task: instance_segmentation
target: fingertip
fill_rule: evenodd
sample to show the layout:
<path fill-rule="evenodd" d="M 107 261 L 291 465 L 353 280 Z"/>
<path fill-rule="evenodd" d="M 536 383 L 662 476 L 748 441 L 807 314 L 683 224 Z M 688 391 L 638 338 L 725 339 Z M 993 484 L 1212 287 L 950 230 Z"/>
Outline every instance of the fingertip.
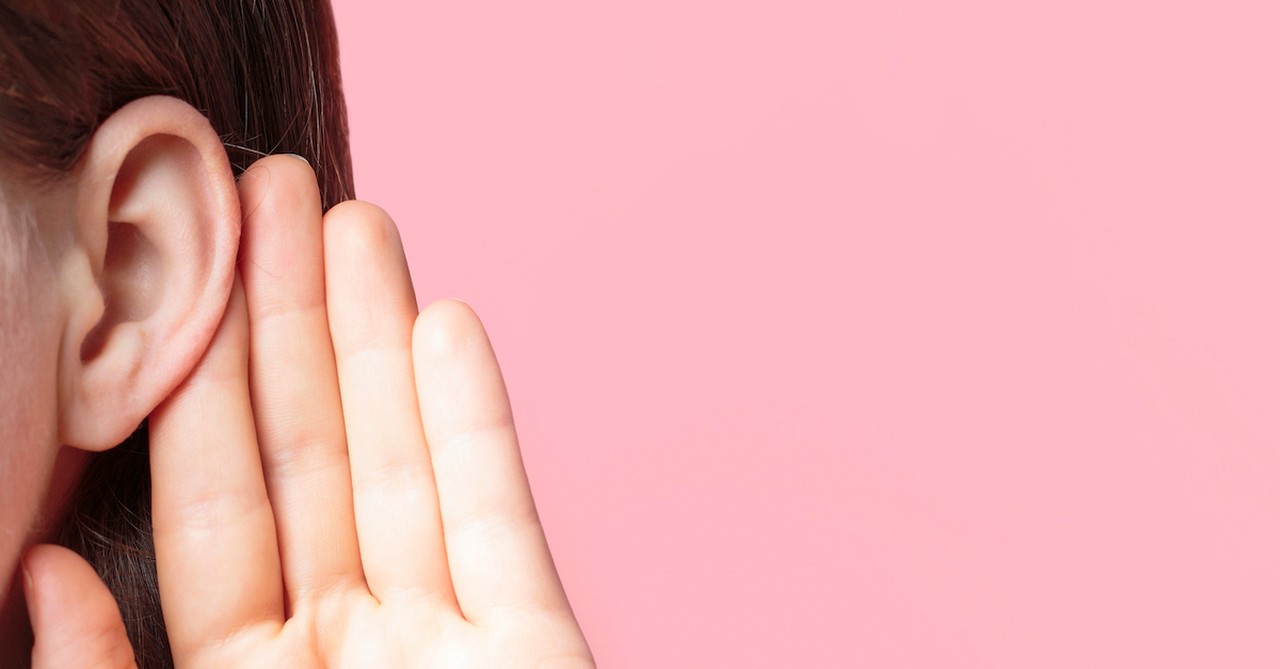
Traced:
<path fill-rule="evenodd" d="M 348 200 L 332 207 L 324 216 L 326 266 L 335 265 L 346 267 L 375 267 L 384 266 L 388 259 L 405 264 L 403 248 L 398 228 L 390 215 L 383 209 L 371 203 L 357 200 Z"/>
<path fill-rule="evenodd" d="M 318 199 L 319 188 L 316 174 L 307 161 L 298 159 L 294 156 L 284 154 L 265 157 L 254 164 L 268 171 L 272 178 L 270 183 L 272 196 L 283 207 L 301 203 L 304 199 L 314 196 Z"/>
<path fill-rule="evenodd" d="M 434 301 L 424 308 L 418 317 L 431 327 L 454 331 L 463 331 L 483 328 L 478 315 L 473 307 L 467 302 L 460 298 L 442 298 Z"/>
<path fill-rule="evenodd" d="M 91 565 L 80 556 L 67 548 L 48 544 L 33 546 L 21 557 L 30 621 L 36 638 L 32 656 L 34 667 L 134 667 L 134 656 L 116 601 Z"/>
<path fill-rule="evenodd" d="M 295 188 L 316 183 L 316 175 L 307 160 L 293 154 L 277 154 L 260 158 L 243 171 L 238 181 L 242 187 L 258 188 L 276 186 L 282 188 Z"/>
<path fill-rule="evenodd" d="M 51 544 L 40 544 L 28 548 L 21 557 L 21 564 L 23 572 L 24 584 L 29 598 L 38 593 L 43 593 L 44 575 L 47 570 L 56 570 L 57 565 L 67 559 L 65 552 L 74 555 L 69 549 Z"/>
<path fill-rule="evenodd" d="M 305 160 L 297 160 L 287 155 L 274 155 L 255 162 L 240 176 L 238 184 L 244 238 L 254 239 L 263 234 L 270 234 L 280 226 L 280 221 L 291 220 L 296 216 L 320 215 L 320 185 L 316 181 L 316 173 Z"/>
<path fill-rule="evenodd" d="M 408 264 L 396 225 L 383 209 L 367 202 L 352 200 L 335 205 L 324 217 L 324 257 L 325 293 L 330 330 L 339 357 L 368 349 L 407 346 L 409 329 L 417 311 L 417 301 Z"/>
<path fill-rule="evenodd" d="M 454 356 L 474 348 L 478 342 L 488 348 L 488 337 L 476 312 L 468 303 L 456 298 L 448 298 L 435 301 L 422 310 L 414 324 L 413 339 L 414 348 L 432 357 Z"/>
<path fill-rule="evenodd" d="M 23 554 L 21 561 L 28 603 L 31 609 L 33 627 L 40 612 L 36 610 L 45 606 L 61 607 L 69 595 L 74 595 L 75 587 L 90 581 L 98 581 L 97 575 L 84 559 L 74 552 L 64 547 L 50 544 L 40 544 L 30 548 Z"/>
<path fill-rule="evenodd" d="M 343 223 L 352 222 L 357 222 L 362 220 L 377 221 L 384 224 L 392 222 L 392 217 L 385 209 L 371 202 L 355 199 L 351 199 L 339 203 L 330 208 L 325 218 L 340 219 Z M 393 230 L 395 225 L 391 223 Z"/>
<path fill-rule="evenodd" d="M 477 428 L 510 427 L 513 420 L 502 372 L 496 355 L 481 321 L 471 306 L 459 300 L 443 299 L 432 303 L 420 314 L 413 331 L 413 362 L 424 424 L 428 429 L 428 443 L 433 429 L 438 435 L 463 433 Z"/>

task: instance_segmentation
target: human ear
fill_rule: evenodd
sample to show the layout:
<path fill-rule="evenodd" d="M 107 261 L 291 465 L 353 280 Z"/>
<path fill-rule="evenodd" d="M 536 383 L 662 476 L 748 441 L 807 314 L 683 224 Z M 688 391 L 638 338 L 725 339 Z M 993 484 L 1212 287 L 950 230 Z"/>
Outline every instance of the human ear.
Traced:
<path fill-rule="evenodd" d="M 240 227 L 240 212 L 235 180 L 223 145 L 207 119 L 190 105 L 171 97 L 148 97 L 129 103 L 107 118 L 96 130 L 72 175 L 73 204 L 68 214 L 74 239 L 60 257 L 57 280 L 65 314 L 59 363 L 59 436 L 62 444 L 92 451 L 106 450 L 122 442 L 187 375 L 202 356 L 222 316 L 233 282 Z"/>

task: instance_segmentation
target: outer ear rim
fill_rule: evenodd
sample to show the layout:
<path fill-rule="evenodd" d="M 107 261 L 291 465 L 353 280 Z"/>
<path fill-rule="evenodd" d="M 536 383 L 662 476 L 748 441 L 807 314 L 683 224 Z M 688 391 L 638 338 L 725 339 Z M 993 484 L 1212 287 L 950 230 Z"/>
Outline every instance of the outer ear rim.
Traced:
<path fill-rule="evenodd" d="M 225 310 L 235 276 L 241 224 L 240 205 L 235 179 L 224 145 L 208 119 L 186 102 L 169 96 L 147 96 L 124 105 L 100 124 L 71 176 L 79 181 L 73 215 L 79 244 L 87 250 L 89 270 L 95 279 L 103 275 L 112 197 L 117 178 L 133 150 L 152 137 L 171 136 L 182 140 L 196 150 L 207 206 L 203 217 L 220 223 L 208 231 L 209 270 L 191 300 L 186 319 L 165 336 L 162 351 L 149 345 L 145 338 L 132 344 L 148 359 L 159 357 L 150 367 L 161 370 L 142 380 L 142 388 L 126 399 L 128 410 L 109 425 L 94 419 L 98 414 L 92 384 L 83 383 L 86 365 L 80 358 L 80 347 L 102 315 L 102 301 L 71 307 L 60 356 L 58 436 L 62 444 L 88 451 L 105 451 L 123 442 L 164 398 L 185 379 L 207 348 Z"/>

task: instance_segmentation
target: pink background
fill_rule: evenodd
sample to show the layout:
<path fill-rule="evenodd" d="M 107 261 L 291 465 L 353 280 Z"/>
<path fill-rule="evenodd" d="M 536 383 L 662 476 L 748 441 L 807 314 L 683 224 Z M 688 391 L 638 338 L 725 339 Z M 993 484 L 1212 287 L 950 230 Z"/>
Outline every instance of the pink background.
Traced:
<path fill-rule="evenodd" d="M 1211 2 L 680 1 L 408 2 L 337 0 L 360 196 L 382 204 L 401 222 L 422 300 L 463 296 L 483 315 L 504 364 L 540 509 L 567 587 L 602 667 L 1280 667 L 1280 233 L 1280 20 L 1274 0 Z"/>

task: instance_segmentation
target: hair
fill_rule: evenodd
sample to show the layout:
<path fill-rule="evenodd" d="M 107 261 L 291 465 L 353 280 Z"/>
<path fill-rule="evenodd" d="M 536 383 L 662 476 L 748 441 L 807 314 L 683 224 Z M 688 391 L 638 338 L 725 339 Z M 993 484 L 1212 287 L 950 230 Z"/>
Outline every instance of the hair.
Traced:
<path fill-rule="evenodd" d="M 324 207 L 354 197 L 345 106 L 340 77 L 336 30 L 329 0 L 0 0 L 0 172 L 33 189 L 57 182 L 74 168 L 99 124 L 129 101 L 156 94 L 180 98 L 205 114 L 223 142 L 236 176 L 260 156 L 285 152 L 302 155 L 316 170 Z M 92 459 L 62 524 L 59 540 L 88 559 L 118 600 L 140 669 L 173 666 L 158 596 L 151 526 L 147 427 L 145 423 L 123 445 Z"/>
<path fill-rule="evenodd" d="M 34 234 L 34 221 L 29 207 L 22 203 L 10 201 L 4 184 L 0 181 L 0 317 L 12 327 L 25 328 L 31 296 L 29 292 L 11 288 L 21 282 L 28 271 L 29 260 L 33 252 L 32 244 L 39 241 L 39 236 Z M 0 351 L 11 350 L 13 343 L 7 338 L 11 335 L 4 328 L 0 328 Z M 19 333 L 14 338 L 21 341 L 23 333 Z M 5 396 L 0 389 L 0 398 Z"/>

